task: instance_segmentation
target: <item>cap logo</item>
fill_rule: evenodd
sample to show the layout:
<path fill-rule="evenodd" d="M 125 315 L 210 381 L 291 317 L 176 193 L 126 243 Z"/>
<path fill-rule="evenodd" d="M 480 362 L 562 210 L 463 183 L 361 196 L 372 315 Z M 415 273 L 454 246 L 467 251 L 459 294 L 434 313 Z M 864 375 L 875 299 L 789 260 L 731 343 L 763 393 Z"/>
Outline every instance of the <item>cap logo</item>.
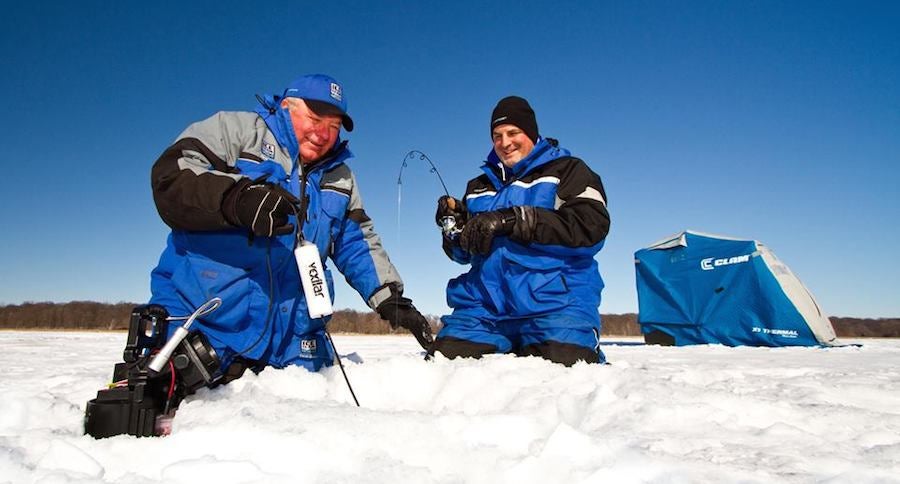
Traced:
<path fill-rule="evenodd" d="M 337 101 L 341 101 L 342 97 L 341 86 L 336 83 L 331 83 L 330 86 L 330 93 L 331 97 Z"/>
<path fill-rule="evenodd" d="M 496 119 L 492 122 L 492 125 L 495 125 L 502 121 L 506 120 L 509 117 L 507 116 L 503 116 Z"/>

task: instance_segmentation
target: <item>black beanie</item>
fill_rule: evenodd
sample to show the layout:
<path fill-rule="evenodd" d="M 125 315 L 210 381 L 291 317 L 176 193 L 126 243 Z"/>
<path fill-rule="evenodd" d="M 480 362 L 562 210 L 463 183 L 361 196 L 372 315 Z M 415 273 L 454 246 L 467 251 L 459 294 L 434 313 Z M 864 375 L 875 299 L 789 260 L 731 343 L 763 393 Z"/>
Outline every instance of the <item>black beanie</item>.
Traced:
<path fill-rule="evenodd" d="M 516 96 L 508 96 L 498 102 L 492 113 L 490 126 L 492 135 L 494 127 L 505 124 L 510 124 L 518 127 L 531 139 L 533 143 L 537 143 L 538 135 L 539 134 L 535 114 L 528 102 L 523 98 Z"/>

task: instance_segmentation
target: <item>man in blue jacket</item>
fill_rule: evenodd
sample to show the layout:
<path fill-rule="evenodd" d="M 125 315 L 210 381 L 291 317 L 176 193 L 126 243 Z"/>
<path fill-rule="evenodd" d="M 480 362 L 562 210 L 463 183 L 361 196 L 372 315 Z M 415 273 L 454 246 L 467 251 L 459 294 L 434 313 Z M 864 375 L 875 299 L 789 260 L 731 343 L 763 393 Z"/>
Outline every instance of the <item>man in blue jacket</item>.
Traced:
<path fill-rule="evenodd" d="M 346 163 L 353 155 L 340 137 L 340 129 L 354 130 L 343 86 L 328 75 L 307 75 L 291 83 L 281 96 L 258 97 L 260 104 L 254 112 L 221 112 L 188 127 L 154 164 L 152 171 L 152 192 L 160 217 L 172 230 L 165 250 L 151 276 L 152 303 L 164 307 L 171 316 L 187 316 L 214 296 L 222 299 L 221 307 L 197 320 L 192 326 L 206 337 L 218 357 L 223 372 L 234 363 L 238 368 L 298 365 L 314 371 L 333 362 L 335 354 L 325 340 L 325 326 L 331 316 L 316 318 L 309 314 L 293 249 L 305 241 L 316 245 L 323 263 L 328 257 L 367 304 L 395 327 L 407 328 L 426 349 L 432 342 L 428 322 L 403 295 L 403 284 L 365 213 L 356 179 Z M 331 272 L 326 269 L 323 276 L 333 298 L 334 293 Z"/>
<path fill-rule="evenodd" d="M 447 357 L 476 357 L 492 353 L 514 353 L 521 356 L 534 355 L 569 366 L 578 361 L 593 363 L 606 361 L 598 346 L 601 323 L 598 310 L 603 283 L 594 257 L 603 246 L 610 224 L 605 192 L 600 177 L 556 141 L 539 135 L 535 114 L 526 99 L 511 96 L 500 100 L 493 111 L 490 124 L 493 148 L 482 168 L 483 174 L 469 181 L 462 201 L 444 196 L 438 202 L 436 222 L 445 229 L 447 217 L 453 217 L 461 232 L 444 230 L 443 247 L 449 258 L 461 264 L 471 264 L 470 271 L 448 282 L 447 299 L 454 312 L 442 318 L 443 326 L 434 343 L 433 350 Z"/>

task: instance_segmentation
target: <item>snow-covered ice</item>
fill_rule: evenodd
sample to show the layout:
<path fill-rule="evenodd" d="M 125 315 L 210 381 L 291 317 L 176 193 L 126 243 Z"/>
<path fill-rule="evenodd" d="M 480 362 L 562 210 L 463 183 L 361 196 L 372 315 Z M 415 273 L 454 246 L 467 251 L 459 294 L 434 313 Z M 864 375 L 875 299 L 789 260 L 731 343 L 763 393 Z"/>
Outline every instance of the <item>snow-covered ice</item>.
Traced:
<path fill-rule="evenodd" d="M 612 364 L 603 366 L 579 364 L 570 369 L 538 359 L 496 355 L 479 360 L 423 361 L 412 337 L 336 335 L 334 339 L 362 407 L 357 409 L 337 367 L 314 374 L 300 369 L 267 370 L 213 390 L 203 390 L 183 403 L 175 419 L 173 434 L 163 438 L 116 437 L 97 441 L 81 434 L 84 405 L 109 379 L 113 364 L 121 358 L 125 333 L 0 332 L 0 482 L 237 483 L 366 483 L 789 482 L 900 482 L 900 340 L 855 340 L 863 345 L 837 348 L 731 348 L 715 346 L 672 348 L 640 345 L 636 340 L 608 339 L 603 348 Z"/>

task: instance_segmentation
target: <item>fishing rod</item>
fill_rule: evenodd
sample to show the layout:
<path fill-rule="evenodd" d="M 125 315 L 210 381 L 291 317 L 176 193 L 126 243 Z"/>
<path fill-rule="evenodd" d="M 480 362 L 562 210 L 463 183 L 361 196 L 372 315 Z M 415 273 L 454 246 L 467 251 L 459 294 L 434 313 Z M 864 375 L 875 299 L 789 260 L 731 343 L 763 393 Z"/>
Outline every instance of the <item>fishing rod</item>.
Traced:
<path fill-rule="evenodd" d="M 397 218 L 398 228 L 400 224 L 400 208 L 402 196 L 402 179 L 403 169 L 408 166 L 408 161 L 417 158 L 427 162 L 430 167 L 430 172 L 436 174 L 447 197 L 453 200 L 439 171 L 434 163 L 424 152 L 417 150 L 410 150 L 403 159 L 397 181 L 398 187 Z M 445 236 L 452 238 L 461 231 L 454 216 L 446 216 L 441 218 L 441 229 Z"/>
<path fill-rule="evenodd" d="M 404 157 L 397 180 L 398 186 L 402 186 L 402 177 L 403 169 L 408 166 L 407 160 L 414 159 L 418 154 L 418 158 L 427 162 L 430 166 L 430 172 L 436 174 L 447 196 L 449 196 L 449 192 L 436 166 L 432 161 L 425 153 L 418 150 L 411 150 Z"/>

